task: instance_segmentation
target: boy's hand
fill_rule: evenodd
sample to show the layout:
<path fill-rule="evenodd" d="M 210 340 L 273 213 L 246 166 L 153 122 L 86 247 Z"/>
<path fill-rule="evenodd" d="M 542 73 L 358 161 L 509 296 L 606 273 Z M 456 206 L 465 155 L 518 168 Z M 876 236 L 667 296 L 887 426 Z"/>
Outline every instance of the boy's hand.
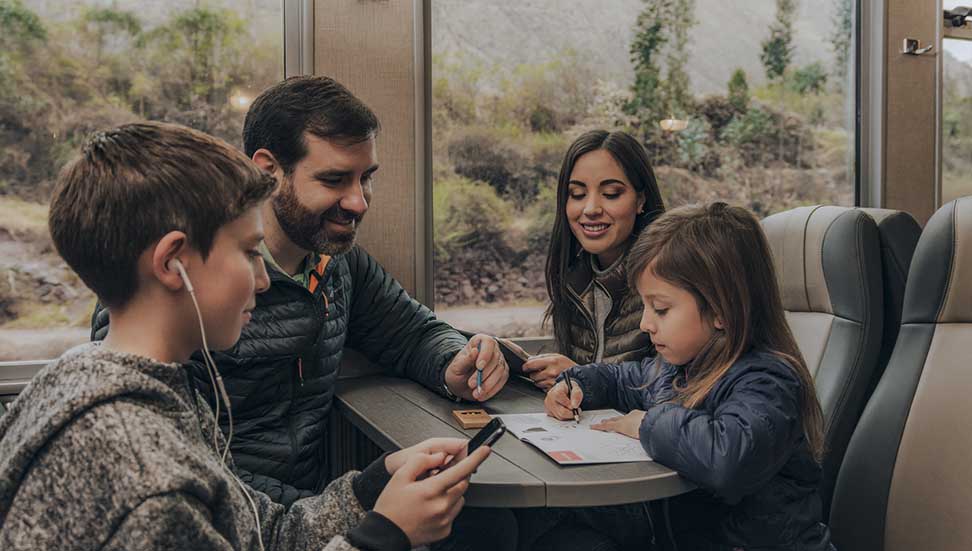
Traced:
<path fill-rule="evenodd" d="M 415 453 L 397 470 L 376 502 L 374 510 L 392 521 L 405 533 L 413 547 L 441 540 L 449 535 L 453 521 L 463 507 L 464 501 L 463 495 L 468 487 L 468 479 L 490 453 L 489 446 L 482 446 L 469 456 L 443 471 L 424 479 L 418 480 L 429 471 L 443 466 L 446 459 L 445 453 L 439 452 L 431 454 Z"/>
<path fill-rule="evenodd" d="M 528 375 L 535 385 L 545 390 L 549 390 L 555 384 L 556 380 L 560 373 L 569 368 L 578 365 L 574 361 L 567 357 L 560 354 L 551 353 L 534 356 L 524 363 L 523 368 L 524 373 Z"/>
<path fill-rule="evenodd" d="M 608 432 L 615 432 L 635 439 L 639 439 L 639 429 L 645 415 L 645 411 L 639 410 L 634 410 L 623 416 L 606 419 L 600 422 L 591 426 L 592 429 Z"/>
<path fill-rule="evenodd" d="M 568 398 L 566 384 L 564 381 L 560 381 L 550 389 L 546 395 L 544 402 L 545 410 L 548 415 L 560 420 L 570 420 L 574 419 L 572 408 L 579 408 L 583 400 L 583 392 L 576 380 L 572 379 L 573 383 L 573 391 Z"/>
<path fill-rule="evenodd" d="M 466 457 L 468 440 L 463 438 L 431 438 L 412 446 L 390 454 L 385 459 L 385 466 L 388 473 L 393 475 L 412 457 L 417 454 L 424 454 L 429 455 L 439 453 L 445 454 L 447 462 L 451 456 L 454 463 Z"/>
<path fill-rule="evenodd" d="M 492 337 L 482 334 L 478 334 L 473 336 L 464 348 L 458 352 L 446 370 L 445 382 L 451 392 L 457 396 L 468 400 L 481 402 L 489 399 L 501 390 L 509 378 L 509 368 L 496 340 Z M 477 370 L 482 370 L 482 393 L 477 387 Z"/>

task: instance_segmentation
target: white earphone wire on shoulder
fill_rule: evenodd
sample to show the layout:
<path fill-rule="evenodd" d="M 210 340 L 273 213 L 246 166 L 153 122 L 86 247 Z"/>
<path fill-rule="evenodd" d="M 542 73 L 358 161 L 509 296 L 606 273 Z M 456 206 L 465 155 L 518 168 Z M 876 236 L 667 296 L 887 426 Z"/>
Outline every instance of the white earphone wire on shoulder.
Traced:
<path fill-rule="evenodd" d="M 227 466 L 227 459 L 233 434 L 233 421 L 230 401 L 215 363 L 210 354 L 201 312 L 193 287 L 183 263 L 175 257 L 172 261 L 181 278 L 192 301 L 199 324 L 204 362 L 213 387 L 215 406 L 213 421 L 213 447 L 219 456 L 222 464 L 237 483 L 250 505 L 256 522 L 258 547 L 263 551 L 262 532 L 259 514 L 256 505 L 244 484 L 234 472 Z M 220 400 L 225 404 L 228 421 L 228 432 L 225 444 L 221 452 L 218 446 L 217 432 L 219 428 Z"/>

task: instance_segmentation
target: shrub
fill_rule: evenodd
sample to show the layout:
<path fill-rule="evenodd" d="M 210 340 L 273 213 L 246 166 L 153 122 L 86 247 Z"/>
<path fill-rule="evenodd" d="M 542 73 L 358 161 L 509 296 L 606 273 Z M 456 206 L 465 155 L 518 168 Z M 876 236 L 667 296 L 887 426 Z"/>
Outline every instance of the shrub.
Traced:
<path fill-rule="evenodd" d="M 527 164 L 523 155 L 494 133 L 487 131 L 474 129 L 459 135 L 449 143 L 448 152 L 456 173 L 471 180 L 488 183 L 497 193 L 504 194 L 510 187 L 515 174 L 521 172 Z"/>
<path fill-rule="evenodd" d="M 484 71 L 479 64 L 460 55 L 445 56 L 441 55 L 433 55 L 432 105 L 433 118 L 437 126 L 446 126 L 453 123 L 461 125 L 472 124 L 477 119 L 476 106 L 478 99 L 479 81 Z"/>
<path fill-rule="evenodd" d="M 717 137 L 727 125 L 731 122 L 734 117 L 743 112 L 737 109 L 732 100 L 721 96 L 714 95 L 705 98 L 698 104 L 698 114 L 706 120 L 711 128 L 713 138 Z"/>
<path fill-rule="evenodd" d="M 557 184 L 556 180 L 546 182 L 542 185 L 534 203 L 526 211 L 526 215 L 529 221 L 527 232 L 527 242 L 529 253 L 534 254 L 546 255 L 549 247 L 550 238 L 557 211 L 556 192 Z"/>
<path fill-rule="evenodd" d="M 494 189 L 485 183 L 472 181 L 466 178 L 455 177 L 435 182 L 433 190 L 433 228 L 435 252 L 438 259 L 447 260 L 454 253 L 463 248 L 472 247 L 483 247 L 498 250 L 505 249 L 503 237 L 507 232 L 511 219 L 509 205 L 497 195 Z"/>
<path fill-rule="evenodd" d="M 738 151 L 747 166 L 761 165 L 771 158 L 794 166 L 803 167 L 807 166 L 806 157 L 815 149 L 813 135 L 800 117 L 788 113 L 782 121 L 780 113 L 764 107 L 753 107 L 743 115 L 735 117 L 724 129 L 721 136 L 724 141 Z"/>
<path fill-rule="evenodd" d="M 536 198 L 541 182 L 552 178 L 556 178 L 562 157 L 567 147 L 565 137 L 559 134 L 535 133 L 517 134 L 479 128 L 474 128 L 459 134 L 449 142 L 447 150 L 455 173 L 468 179 L 487 183 L 503 198 L 522 210 Z"/>
<path fill-rule="evenodd" d="M 687 128 L 678 134 L 679 163 L 692 171 L 698 171 L 708 156 L 711 139 L 709 126 L 704 119 L 692 118 L 689 122 Z"/>
<path fill-rule="evenodd" d="M 828 77 L 824 68 L 819 62 L 815 62 L 795 71 L 792 86 L 795 91 L 802 95 L 812 94 L 818 95 L 824 91 Z"/>
<path fill-rule="evenodd" d="M 560 132 L 575 124 L 588 113 L 594 100 L 594 91 L 590 84 L 594 79 L 594 71 L 575 51 L 567 50 L 558 53 L 554 60 L 545 63 L 516 65 L 510 77 L 502 80 L 500 94 L 492 101 L 493 119 L 511 122 L 519 127 L 536 132 Z"/>
<path fill-rule="evenodd" d="M 750 103 L 749 88 L 744 70 L 738 67 L 733 73 L 728 84 L 728 101 L 738 113 L 742 113 L 747 110 Z"/>

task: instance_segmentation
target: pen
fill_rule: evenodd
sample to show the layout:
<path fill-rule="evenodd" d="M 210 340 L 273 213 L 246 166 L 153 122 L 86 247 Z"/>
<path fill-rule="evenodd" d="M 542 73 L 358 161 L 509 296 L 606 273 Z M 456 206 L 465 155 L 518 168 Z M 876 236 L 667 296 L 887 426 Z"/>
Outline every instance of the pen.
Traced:
<path fill-rule="evenodd" d="M 564 371 L 563 373 L 568 393 L 568 401 L 570 401 L 572 393 L 573 386 L 572 381 L 568 372 Z M 580 420 L 580 413 L 578 408 L 572 408 L 575 423 L 579 424 Z"/>
<path fill-rule="evenodd" d="M 482 369 L 477 368 L 477 389 L 481 398 L 482 395 Z M 477 344 L 477 351 L 481 353 L 481 340 Z M 478 362 L 478 353 L 477 355 L 477 364 Z"/>

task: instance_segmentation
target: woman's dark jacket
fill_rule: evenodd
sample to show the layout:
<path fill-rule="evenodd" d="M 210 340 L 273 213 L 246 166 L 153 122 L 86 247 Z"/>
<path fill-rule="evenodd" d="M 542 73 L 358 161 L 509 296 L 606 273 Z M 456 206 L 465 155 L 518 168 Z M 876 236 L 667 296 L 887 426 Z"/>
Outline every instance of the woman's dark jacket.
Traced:
<path fill-rule="evenodd" d="M 614 363 L 628 361 L 639 361 L 654 353 L 650 338 L 639 329 L 643 308 L 641 298 L 628 287 L 625 266 L 627 253 L 605 273 L 596 277 L 591 262 L 591 255 L 583 250 L 570 266 L 566 279 L 566 294 L 570 301 L 569 322 L 570 343 L 558 343 L 561 353 L 581 365 L 593 363 L 598 343 L 596 321 L 594 311 L 594 287 L 599 286 L 610 296 L 612 306 L 605 322 L 604 333 L 605 339 L 602 363 Z"/>
<path fill-rule="evenodd" d="M 675 378 L 681 376 L 682 368 L 666 363 L 661 357 L 618 364 L 602 364 L 571 369 L 570 374 L 584 391 L 583 409 L 614 407 L 626 412 L 637 408 L 646 412 L 639 431 L 641 443 L 651 457 L 699 485 L 699 489 L 670 500 L 672 528 L 680 549 L 705 550 L 755 550 L 822 551 L 830 549 L 829 529 L 823 524 L 821 499 L 818 490 L 822 470 L 809 451 L 801 421 L 801 383 L 793 370 L 777 356 L 764 352 L 750 352 L 742 356 L 718 382 L 701 405 L 692 410 L 670 402 Z"/>
<path fill-rule="evenodd" d="M 242 480 L 287 506 L 299 498 L 320 493 L 329 481 L 327 418 L 333 403 L 335 387 L 344 346 L 354 348 L 393 375 L 409 377 L 442 394 L 446 366 L 467 341 L 446 323 L 439 321 L 429 309 L 409 297 L 402 287 L 364 250 L 355 246 L 348 253 L 331 258 L 314 293 L 267 264 L 271 284 L 267 291 L 257 295 L 251 322 L 244 327 L 240 340 L 231 350 L 213 355 L 231 401 L 234 425 L 231 450 Z M 214 405 L 211 384 L 200 355 L 193 356 L 194 381 L 200 393 Z M 107 332 L 108 311 L 97 309 L 93 318 L 92 339 L 102 339 Z M 221 415 L 222 429 L 227 430 L 225 415 Z"/>

